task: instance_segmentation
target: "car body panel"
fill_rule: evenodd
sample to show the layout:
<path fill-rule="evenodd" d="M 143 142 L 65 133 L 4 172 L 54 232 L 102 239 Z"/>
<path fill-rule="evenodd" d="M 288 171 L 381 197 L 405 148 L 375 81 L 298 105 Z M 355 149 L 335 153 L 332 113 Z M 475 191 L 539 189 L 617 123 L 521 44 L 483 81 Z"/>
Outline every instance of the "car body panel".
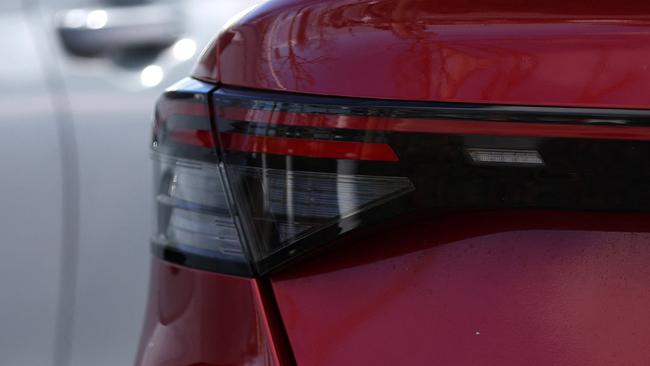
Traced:
<path fill-rule="evenodd" d="M 647 3 L 594 1 L 587 5 L 558 1 L 538 3 L 511 1 L 458 2 L 415 0 L 344 0 L 322 1 L 285 0 L 264 3 L 244 17 L 212 44 L 210 54 L 196 69 L 195 75 L 205 80 L 219 81 L 226 85 L 303 93 L 371 98 L 529 105 L 617 107 L 626 108 L 646 108 L 650 97 L 647 85 L 650 81 L 650 16 L 650 7 Z"/>
<path fill-rule="evenodd" d="M 3 209 L 0 215 L 2 242 L 0 246 L 0 320 L 0 365 L 47 365 L 54 356 L 57 321 L 57 304 L 59 297 L 61 264 L 59 259 L 65 245 L 63 241 L 63 207 L 62 200 L 63 168 L 61 158 L 60 126 L 58 120 L 59 111 L 50 92 L 49 78 L 41 49 L 31 30 L 31 19 L 22 12 L 18 5 L 9 1 L 8 8 L 0 5 L 0 34 L 7 35 L 0 38 L 0 48 L 5 50 L 0 63 L 0 127 L 0 168 L 2 175 L 0 182 L 0 199 Z"/>
<path fill-rule="evenodd" d="M 286 364 L 283 340 L 283 330 L 274 323 L 273 305 L 265 302 L 263 285 L 259 280 L 242 278 L 189 269 L 155 259 L 152 264 L 149 302 L 140 352 L 136 365 L 148 365 L 281 365 Z"/>
<path fill-rule="evenodd" d="M 466 211 L 403 220 L 372 230 L 273 278 L 273 288 L 298 365 L 413 364 L 472 365 L 610 365 L 614 364 L 641 365 L 650 362 L 650 322 L 646 316 L 650 301 L 647 285 L 650 280 L 650 237 L 647 215 L 525 211 Z"/>
<path fill-rule="evenodd" d="M 469 210 L 429 212 L 403 217 L 381 225 L 358 230 L 307 259 L 270 276 L 273 292 L 297 365 L 414 364 L 482 365 L 559 364 L 593 365 L 650 363 L 650 326 L 646 314 L 650 299 L 647 289 L 650 229 L 647 214 L 532 210 Z M 193 73 L 196 78 L 219 85 L 317 95 L 416 101 L 488 103 L 503 105 L 629 108 L 647 108 L 649 99 L 650 20 L 647 5 L 634 2 L 577 4 L 557 1 L 534 4 L 511 1 L 451 2 L 398 0 L 351 1 L 280 0 L 264 3 L 245 14 L 211 44 Z M 199 335 L 202 326 L 188 323 L 185 330 Z"/>

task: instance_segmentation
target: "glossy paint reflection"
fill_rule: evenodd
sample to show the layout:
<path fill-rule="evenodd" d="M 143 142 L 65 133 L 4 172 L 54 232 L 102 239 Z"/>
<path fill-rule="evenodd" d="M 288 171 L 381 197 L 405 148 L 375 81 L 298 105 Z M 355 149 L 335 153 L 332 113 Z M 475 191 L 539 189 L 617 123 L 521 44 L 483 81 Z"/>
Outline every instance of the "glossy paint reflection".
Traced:
<path fill-rule="evenodd" d="M 265 3 L 230 27 L 210 46 L 194 75 L 209 81 L 220 81 L 227 85 L 308 93 L 375 98 L 514 104 L 630 107 L 647 108 L 650 92 L 645 86 L 650 82 L 650 16 L 650 4 L 636 2 L 618 3 L 598 1 L 586 5 L 558 1 L 535 3 L 512 1 L 453 2 L 417 0 L 318 1 L 287 0 Z"/>
<path fill-rule="evenodd" d="M 297 363 L 307 365 L 400 365 L 406 360 L 413 365 L 641 365 L 650 363 L 650 321 L 647 316 L 650 300 L 647 284 L 650 280 L 650 236 L 647 215 L 528 211 L 466 211 L 427 217 L 408 218 L 356 236 L 321 255 L 274 278 L 273 286 Z"/>
<path fill-rule="evenodd" d="M 192 365 L 214 366 L 221 365 L 281 365 L 280 352 L 281 345 L 276 339 L 272 316 L 269 312 L 268 305 L 263 302 L 260 285 L 257 280 L 240 278 L 198 271 L 169 264 L 159 260 L 154 260 L 152 266 L 152 280 L 146 319 L 137 365 L 165 366 Z"/>

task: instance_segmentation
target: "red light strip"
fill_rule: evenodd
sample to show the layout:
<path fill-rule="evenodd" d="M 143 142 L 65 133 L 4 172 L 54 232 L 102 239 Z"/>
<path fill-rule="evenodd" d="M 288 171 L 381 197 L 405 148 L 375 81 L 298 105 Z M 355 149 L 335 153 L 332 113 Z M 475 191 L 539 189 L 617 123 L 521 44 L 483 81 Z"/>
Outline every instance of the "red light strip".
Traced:
<path fill-rule="evenodd" d="M 205 148 L 210 148 L 214 147 L 211 135 L 211 131 L 204 130 L 190 129 L 179 129 L 181 128 L 169 131 L 168 139 L 174 143 L 195 146 Z"/>
<path fill-rule="evenodd" d="M 184 100 L 166 100 L 158 103 L 156 110 L 156 116 L 153 134 L 158 137 L 162 125 L 166 123 L 171 116 L 180 115 L 202 117 L 208 118 L 209 114 L 208 104 Z M 168 139 L 175 143 L 182 144 L 187 144 L 202 147 L 211 147 L 213 146 L 209 131 L 205 131 L 192 129 L 183 129 L 180 128 L 170 131 Z M 209 126 L 209 120 L 206 119 L 206 122 Z"/>
<path fill-rule="evenodd" d="M 389 161 L 393 162 L 399 160 L 392 148 L 388 144 L 344 141 L 315 140 L 294 138 L 259 136 L 233 133 L 221 133 L 223 147 L 228 150 L 247 152 L 323 158 L 380 161 Z"/>
<path fill-rule="evenodd" d="M 634 140 L 645 141 L 650 140 L 650 128 L 646 127 L 620 126 L 601 126 L 570 124 L 503 122 L 465 120 L 437 119 L 392 118 L 386 117 L 317 114 L 260 110 L 252 110 L 236 107 L 222 107 L 217 110 L 221 118 L 259 123 L 267 123 L 281 125 L 326 128 L 334 128 L 364 130 L 445 134 L 485 135 L 498 136 L 520 136 L 562 138 L 574 138 L 620 140 Z"/>

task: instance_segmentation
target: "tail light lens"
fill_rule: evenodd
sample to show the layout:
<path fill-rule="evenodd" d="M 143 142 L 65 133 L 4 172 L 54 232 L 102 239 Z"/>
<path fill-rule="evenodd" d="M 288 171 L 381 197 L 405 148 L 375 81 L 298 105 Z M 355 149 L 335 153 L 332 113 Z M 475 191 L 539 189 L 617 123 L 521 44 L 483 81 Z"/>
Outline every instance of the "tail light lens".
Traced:
<path fill-rule="evenodd" d="M 509 207 L 605 210 L 648 210 L 650 206 L 650 164 L 646 158 L 650 152 L 650 131 L 646 125 L 647 111 L 520 107 L 374 101 L 256 92 L 222 88 L 187 79 L 166 92 L 158 104 L 153 141 L 156 170 L 158 226 L 153 242 L 156 252 L 167 259 L 190 266 L 240 275 L 264 274 L 301 255 L 348 232 L 406 212 L 440 208 Z"/>
<path fill-rule="evenodd" d="M 157 219 L 156 231 L 152 240 L 154 249 L 159 255 L 171 261 L 206 269 L 218 269 L 223 272 L 247 275 L 253 273 L 244 251 L 244 245 L 240 237 L 235 215 L 231 210 L 227 187 L 215 147 L 210 108 L 209 93 L 214 87 L 190 80 L 184 80 L 168 90 L 157 105 L 153 136 L 153 151 Z"/>

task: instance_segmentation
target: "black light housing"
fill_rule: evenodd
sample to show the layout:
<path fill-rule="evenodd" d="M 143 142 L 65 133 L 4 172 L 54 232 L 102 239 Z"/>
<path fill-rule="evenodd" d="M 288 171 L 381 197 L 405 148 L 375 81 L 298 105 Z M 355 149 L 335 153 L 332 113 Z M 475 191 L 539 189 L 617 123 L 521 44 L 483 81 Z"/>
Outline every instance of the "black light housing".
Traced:
<path fill-rule="evenodd" d="M 158 105 L 154 137 L 159 220 L 153 246 L 162 257 L 189 266 L 245 276 L 266 274 L 297 258 L 360 227 L 366 227 L 407 212 L 436 210 L 442 208 L 529 208 L 591 210 L 646 211 L 650 208 L 650 162 L 649 111 L 632 110 L 499 106 L 473 104 L 382 101 L 262 92 L 219 87 L 187 78 L 165 93 Z"/>

